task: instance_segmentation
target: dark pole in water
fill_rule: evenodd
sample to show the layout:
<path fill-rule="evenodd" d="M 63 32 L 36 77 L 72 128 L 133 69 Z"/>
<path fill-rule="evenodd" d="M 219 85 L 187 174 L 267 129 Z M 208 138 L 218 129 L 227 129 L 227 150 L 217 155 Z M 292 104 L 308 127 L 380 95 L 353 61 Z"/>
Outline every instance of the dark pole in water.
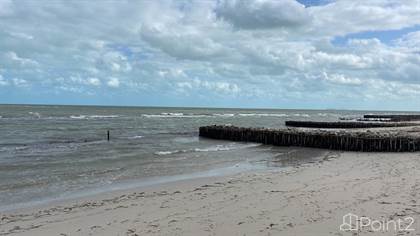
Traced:
<path fill-rule="evenodd" d="M 110 139 L 110 132 L 111 131 L 107 130 L 107 140 L 109 143 Z"/>

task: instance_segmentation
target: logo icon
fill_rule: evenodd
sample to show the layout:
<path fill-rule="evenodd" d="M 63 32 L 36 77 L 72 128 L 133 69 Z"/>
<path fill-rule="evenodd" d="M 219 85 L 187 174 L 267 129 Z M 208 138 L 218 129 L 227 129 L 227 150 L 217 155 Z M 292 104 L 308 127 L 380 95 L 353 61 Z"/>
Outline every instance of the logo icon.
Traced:
<path fill-rule="evenodd" d="M 343 216 L 343 222 L 340 226 L 340 230 L 343 231 L 357 231 L 359 227 L 358 226 L 358 216 L 354 214 L 350 213 L 347 213 L 347 214 Z"/>

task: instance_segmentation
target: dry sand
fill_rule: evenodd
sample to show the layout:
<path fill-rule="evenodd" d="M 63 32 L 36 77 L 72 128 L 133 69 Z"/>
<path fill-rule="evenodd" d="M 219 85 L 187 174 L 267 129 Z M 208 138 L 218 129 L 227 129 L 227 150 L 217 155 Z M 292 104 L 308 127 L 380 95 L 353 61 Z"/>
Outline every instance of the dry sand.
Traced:
<path fill-rule="evenodd" d="M 306 164 L 279 171 L 243 173 L 238 175 L 178 182 L 141 190 L 97 196 L 88 200 L 79 200 L 77 204 L 69 202 L 40 209 L 27 209 L 18 213 L 9 213 L 0 215 L 0 235 L 132 235 L 285 235 L 393 235 L 420 234 L 420 153 L 376 153 L 326 152 L 325 157 L 314 163 Z M 347 212 L 377 220 L 393 220 L 410 216 L 416 220 L 412 227 L 416 231 L 373 231 L 367 226 L 358 231 L 344 232 L 339 230 L 342 218 Z"/>

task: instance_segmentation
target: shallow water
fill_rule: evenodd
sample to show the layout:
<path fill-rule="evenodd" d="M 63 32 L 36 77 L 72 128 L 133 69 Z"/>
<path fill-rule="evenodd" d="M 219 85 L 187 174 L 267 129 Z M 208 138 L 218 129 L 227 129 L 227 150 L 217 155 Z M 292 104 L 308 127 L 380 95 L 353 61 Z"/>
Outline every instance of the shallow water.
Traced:
<path fill-rule="evenodd" d="M 0 105 L 0 209 L 15 208 L 28 204 L 63 198 L 128 186 L 141 185 L 164 182 L 176 179 L 194 178 L 201 175 L 218 175 L 252 169 L 279 168 L 295 163 L 287 159 L 297 160 L 308 154 L 302 155 L 299 148 L 274 147 L 251 143 L 242 143 L 198 138 L 198 127 L 203 125 L 218 124 L 230 124 L 239 126 L 266 127 L 278 128 L 283 126 L 285 119 L 336 121 L 340 117 L 352 117 L 367 113 L 350 111 L 280 110 L 217 109 L 117 107 Z M 107 143 L 106 136 L 107 130 L 110 130 L 111 140 Z"/>

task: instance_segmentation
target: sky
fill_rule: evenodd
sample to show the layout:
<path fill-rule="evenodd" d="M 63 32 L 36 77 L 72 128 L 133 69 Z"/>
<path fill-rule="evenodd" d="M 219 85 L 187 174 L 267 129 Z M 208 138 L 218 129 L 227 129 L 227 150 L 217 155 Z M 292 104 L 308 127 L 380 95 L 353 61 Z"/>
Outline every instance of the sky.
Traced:
<path fill-rule="evenodd" d="M 420 0 L 228 0 L 102 0 L 46 0 L 0 0 L 0 103 L 27 104 L 68 104 L 91 105 L 271 108 L 398 110 L 420 110 Z"/>

